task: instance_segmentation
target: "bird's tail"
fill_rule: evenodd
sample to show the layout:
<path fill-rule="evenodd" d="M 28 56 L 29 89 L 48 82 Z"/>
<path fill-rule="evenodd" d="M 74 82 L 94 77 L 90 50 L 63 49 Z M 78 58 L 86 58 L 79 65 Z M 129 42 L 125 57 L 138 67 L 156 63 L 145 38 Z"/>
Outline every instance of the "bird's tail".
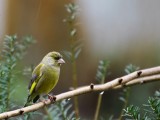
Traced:
<path fill-rule="evenodd" d="M 40 95 L 32 94 L 33 95 L 28 95 L 27 101 L 24 106 L 24 107 L 28 106 L 31 101 L 32 101 L 32 99 L 34 104 L 40 97 Z"/>
<path fill-rule="evenodd" d="M 31 101 L 31 97 L 32 96 L 28 95 L 27 101 L 24 106 L 24 107 L 28 106 L 28 105 Z"/>
<path fill-rule="evenodd" d="M 27 101 L 23 107 L 25 107 L 29 104 L 28 103 Z"/>

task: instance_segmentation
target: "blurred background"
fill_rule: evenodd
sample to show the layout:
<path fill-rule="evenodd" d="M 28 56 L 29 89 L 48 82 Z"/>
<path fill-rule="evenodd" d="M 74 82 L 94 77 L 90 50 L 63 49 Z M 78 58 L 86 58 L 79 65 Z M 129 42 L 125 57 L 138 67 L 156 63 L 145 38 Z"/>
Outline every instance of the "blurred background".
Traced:
<path fill-rule="evenodd" d="M 71 1 L 61 0 L 57 1 L 53 0 L 4 0 L 0 0 L 0 40 L 2 41 L 6 34 L 11 35 L 15 34 L 19 37 L 28 35 L 32 35 L 37 42 L 31 46 L 23 61 L 23 66 L 37 65 L 45 54 L 53 50 L 61 52 L 64 50 L 69 50 L 70 45 L 69 42 L 69 33 L 67 25 L 62 21 L 67 15 L 64 5 L 70 2 L 74 2 L 79 6 L 78 21 L 79 38 L 82 39 L 83 47 L 82 51 L 77 61 L 78 77 L 78 85 L 80 86 L 87 85 L 91 83 L 96 83 L 95 78 L 98 62 L 100 59 L 106 59 L 110 61 L 109 76 L 106 77 L 106 81 L 108 81 L 125 74 L 124 70 L 125 66 L 131 63 L 141 68 L 141 69 L 150 67 L 159 66 L 160 57 L 159 53 L 160 47 L 160 1 L 156 0 L 151 1 L 149 0 L 136 0 L 132 1 L 124 0 L 119 1 L 113 0 L 79 0 Z M 115 91 L 106 91 L 104 94 L 102 102 L 103 102 L 101 109 L 103 116 L 107 116 L 108 114 L 112 114 L 117 117 L 122 107 L 122 102 L 118 99 L 122 90 L 117 90 Z M 131 96 L 129 99 L 129 104 L 139 105 L 146 102 L 149 95 L 153 95 L 154 91 L 159 89 L 159 83 L 151 83 L 143 86 L 138 85 L 131 88 Z M 84 118 L 93 118 L 97 100 L 98 93 L 91 93 L 93 94 L 81 95 L 79 98 L 80 115 Z M 66 64 L 62 66 L 60 80 L 53 92 L 53 94 L 58 94 L 68 90 L 71 86 L 72 72 L 70 62 L 64 57 Z M 17 92 L 14 99 L 22 104 L 24 99 L 27 97 L 27 88 L 29 80 L 26 79 L 17 81 L 21 86 L 22 90 Z M 23 95 L 23 99 L 15 99 L 21 95 Z"/>

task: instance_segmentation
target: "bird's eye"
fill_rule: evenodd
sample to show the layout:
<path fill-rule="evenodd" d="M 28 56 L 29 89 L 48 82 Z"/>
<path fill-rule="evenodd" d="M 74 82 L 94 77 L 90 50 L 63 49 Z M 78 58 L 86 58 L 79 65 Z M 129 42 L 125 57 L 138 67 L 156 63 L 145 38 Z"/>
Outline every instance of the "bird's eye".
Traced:
<path fill-rule="evenodd" d="M 58 56 L 57 56 L 53 59 L 58 60 L 61 58 Z"/>

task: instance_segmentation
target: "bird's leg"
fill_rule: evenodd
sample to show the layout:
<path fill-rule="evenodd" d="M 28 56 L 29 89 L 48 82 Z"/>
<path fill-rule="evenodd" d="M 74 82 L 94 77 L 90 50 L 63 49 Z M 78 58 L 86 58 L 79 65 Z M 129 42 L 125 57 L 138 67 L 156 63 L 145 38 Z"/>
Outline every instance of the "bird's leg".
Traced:
<path fill-rule="evenodd" d="M 53 94 L 53 96 L 49 94 L 48 95 L 48 99 L 50 99 L 50 101 L 55 101 L 56 99 L 56 98 Z"/>
<path fill-rule="evenodd" d="M 44 103 L 45 104 L 46 104 L 46 100 L 41 97 L 39 100 L 39 101 Z"/>

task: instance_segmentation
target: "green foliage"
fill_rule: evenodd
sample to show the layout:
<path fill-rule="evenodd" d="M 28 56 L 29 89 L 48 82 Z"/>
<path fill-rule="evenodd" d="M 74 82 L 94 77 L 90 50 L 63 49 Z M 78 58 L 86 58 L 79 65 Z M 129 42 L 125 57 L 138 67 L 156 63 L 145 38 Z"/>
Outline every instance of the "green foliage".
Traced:
<path fill-rule="evenodd" d="M 149 97 L 148 102 L 148 104 L 146 105 L 144 104 L 143 106 L 147 109 L 143 109 L 144 113 L 143 115 L 140 110 L 142 110 L 138 107 L 133 105 L 131 105 L 125 109 L 124 110 L 124 116 L 127 118 L 131 118 L 135 120 L 160 120 L 160 91 L 156 91 L 155 94 L 155 96 L 153 97 Z"/>
<path fill-rule="evenodd" d="M 69 28 L 70 42 L 70 46 L 71 50 L 69 51 L 64 51 L 65 56 L 73 63 L 78 57 L 82 49 L 82 44 L 81 40 L 78 40 L 77 37 L 77 29 L 75 25 L 75 23 L 77 15 L 78 7 L 77 5 L 73 3 L 68 3 L 70 4 L 65 5 L 65 7 L 69 15 L 68 15 L 66 19 L 64 19 L 64 22 L 67 23 L 67 24 Z"/>
<path fill-rule="evenodd" d="M 124 88 L 122 93 L 119 93 L 122 95 L 119 97 L 119 101 L 120 100 L 124 103 L 123 107 L 119 116 L 119 120 L 121 120 L 122 119 L 123 111 L 124 113 L 123 109 L 127 107 L 128 103 L 131 90 L 130 87 L 126 87 L 128 88 Z M 138 70 L 140 68 L 134 65 L 130 64 L 126 66 L 124 71 L 125 71 L 126 74 L 129 74 Z"/>
<path fill-rule="evenodd" d="M 48 110 L 49 114 L 51 118 L 54 118 L 54 120 L 75 120 L 75 112 L 74 112 L 71 110 L 72 106 L 73 105 L 68 103 L 70 102 L 67 100 L 63 100 L 59 102 L 57 102 L 49 107 Z M 49 118 L 49 116 L 45 116 L 45 119 L 48 120 Z"/>
<path fill-rule="evenodd" d="M 160 119 L 160 97 L 156 96 L 157 97 L 149 97 L 148 102 L 149 105 L 154 114 L 155 117 L 153 118 L 156 118 L 158 120 Z M 158 92 L 158 91 L 157 90 L 157 92 Z M 160 92 L 159 91 L 159 93 L 160 93 Z"/>
<path fill-rule="evenodd" d="M 70 24 L 75 21 L 77 14 L 77 12 L 79 8 L 76 4 L 72 3 L 67 4 L 65 6 L 66 10 L 69 14 L 69 16 L 65 19 L 63 21 L 68 23 L 69 24 Z M 70 36 L 71 35 L 75 35 L 76 31 L 77 30 L 72 30 L 75 32 L 71 32 Z"/>
<path fill-rule="evenodd" d="M 106 76 L 108 67 L 109 67 L 109 61 L 105 60 L 100 60 L 99 63 L 96 75 L 96 78 L 97 82 L 101 84 L 104 83 L 104 80 Z"/>
<path fill-rule="evenodd" d="M 130 92 L 130 87 L 125 88 L 123 89 L 123 93 L 120 94 L 122 95 L 118 98 L 123 102 L 124 102 L 125 105 L 124 106 L 125 108 L 127 103 L 128 105 L 128 100 Z M 129 74 L 138 70 L 140 68 L 134 65 L 130 64 L 126 66 L 125 69 L 125 73 L 128 74 Z"/>
<path fill-rule="evenodd" d="M 105 81 L 105 79 L 109 65 L 109 61 L 105 60 L 100 60 L 99 63 L 96 75 L 96 79 L 99 84 L 103 84 Z M 98 120 L 99 116 L 100 109 L 102 100 L 102 96 L 104 92 L 105 91 L 102 92 L 99 94 L 97 104 L 95 113 L 94 120 Z M 101 119 L 103 119 L 102 116 Z"/>
<path fill-rule="evenodd" d="M 6 36 L 3 43 L 3 46 L 1 54 L 0 67 L 0 101 L 0 107 L 1 112 L 8 110 L 9 108 L 14 106 L 15 105 L 10 102 L 10 97 L 13 93 L 14 91 L 13 85 L 14 79 L 16 74 L 12 72 L 16 71 L 15 70 L 15 68 L 20 59 L 22 59 L 27 49 L 33 42 L 33 41 L 32 37 L 25 37 L 19 41 L 16 35 L 12 35 L 14 36 Z"/>
<path fill-rule="evenodd" d="M 72 52 L 70 51 L 63 51 L 63 52 L 68 60 L 72 62 L 72 64 L 74 60 L 75 61 L 78 57 L 82 50 L 82 46 L 83 46 L 80 40 L 78 41 L 74 41 L 74 42 L 71 48 L 73 51 Z"/>
<path fill-rule="evenodd" d="M 132 106 L 127 107 L 127 109 L 123 111 L 126 113 L 123 115 L 133 118 L 135 120 L 141 120 L 140 112 L 140 108 L 136 106 L 130 105 Z"/>
<path fill-rule="evenodd" d="M 68 3 L 70 4 L 65 5 L 67 13 L 68 13 L 68 15 L 64 21 L 68 26 L 69 30 L 69 34 L 70 38 L 69 40 L 70 44 L 70 50 L 68 51 L 64 51 L 65 56 L 71 61 L 72 67 L 72 87 L 76 89 L 78 86 L 77 69 L 76 59 L 77 59 L 82 50 L 82 44 L 81 40 L 77 39 L 77 27 L 75 23 L 76 23 L 76 19 L 78 11 L 78 7 L 77 5 L 73 3 Z M 74 109 L 76 114 L 76 118 L 80 117 L 79 116 L 79 110 L 78 99 L 76 95 L 74 98 Z"/>
<path fill-rule="evenodd" d="M 126 66 L 125 71 L 126 74 L 129 74 L 138 70 L 139 70 L 139 67 L 136 66 L 132 64 L 130 64 Z"/>

